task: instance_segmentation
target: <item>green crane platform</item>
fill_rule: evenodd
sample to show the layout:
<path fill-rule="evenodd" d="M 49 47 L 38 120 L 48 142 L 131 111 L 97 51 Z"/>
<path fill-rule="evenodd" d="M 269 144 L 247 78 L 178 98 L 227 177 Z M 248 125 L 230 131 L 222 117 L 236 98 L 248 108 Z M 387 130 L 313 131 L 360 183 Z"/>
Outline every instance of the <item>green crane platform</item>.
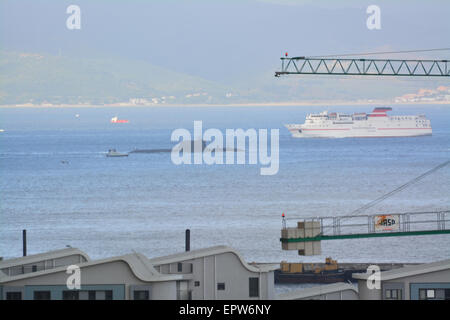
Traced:
<path fill-rule="evenodd" d="M 304 218 L 299 220 L 298 218 L 290 218 L 289 221 L 294 219 L 299 222 L 297 228 L 286 228 L 286 219 L 283 215 L 283 223 L 282 236 L 279 240 L 284 244 L 292 243 L 313 242 L 327 240 L 352 239 L 382 237 L 417 236 L 443 234 L 450 234 L 449 221 L 450 210 L 448 211 L 416 212 L 369 215 Z M 296 246 L 289 248 L 285 245 L 282 249 L 289 250 L 297 250 Z"/>

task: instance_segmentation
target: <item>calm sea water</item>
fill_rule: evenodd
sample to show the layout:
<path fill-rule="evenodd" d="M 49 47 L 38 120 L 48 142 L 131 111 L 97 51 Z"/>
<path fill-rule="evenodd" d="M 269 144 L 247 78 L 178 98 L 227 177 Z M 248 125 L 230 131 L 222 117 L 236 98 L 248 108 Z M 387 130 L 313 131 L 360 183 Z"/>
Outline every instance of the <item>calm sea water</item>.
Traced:
<path fill-rule="evenodd" d="M 291 261 L 323 261 L 327 255 L 342 262 L 421 262 L 450 258 L 450 235 L 322 241 L 323 256 L 299 257 L 296 252 L 283 252 L 279 243 L 282 211 L 288 216 L 317 216 L 344 215 L 408 181 L 450 158 L 450 106 L 395 106 L 393 114 L 425 114 L 432 120 L 433 136 L 414 138 L 330 139 L 293 139 L 283 123 L 303 122 L 306 113 L 324 111 L 324 107 L 148 108 L 134 108 L 0 109 L 0 145 L 0 257 L 21 256 L 21 229 L 28 229 L 28 250 L 30 254 L 69 246 L 81 248 L 93 258 L 125 254 L 134 250 L 151 257 L 184 251 L 184 229 L 191 228 L 191 249 L 217 245 L 228 245 L 239 250 L 248 261 L 268 262 Z M 107 158 L 104 153 L 111 148 L 126 152 L 136 148 L 171 148 L 170 134 L 175 128 L 185 128 L 193 132 L 193 120 L 203 120 L 203 128 L 257 128 L 280 128 L 280 170 L 275 176 L 260 176 L 260 165 L 173 165 L 169 153 L 149 154 L 132 154 L 126 158 Z M 366 212 L 409 212 L 450 208 L 450 168 L 446 167 Z M 342 112 L 369 112 L 372 108 L 362 106 L 344 107 L 338 106 L 328 110 Z M 131 121 L 127 124 L 109 124 L 110 117 L 117 116 Z"/>

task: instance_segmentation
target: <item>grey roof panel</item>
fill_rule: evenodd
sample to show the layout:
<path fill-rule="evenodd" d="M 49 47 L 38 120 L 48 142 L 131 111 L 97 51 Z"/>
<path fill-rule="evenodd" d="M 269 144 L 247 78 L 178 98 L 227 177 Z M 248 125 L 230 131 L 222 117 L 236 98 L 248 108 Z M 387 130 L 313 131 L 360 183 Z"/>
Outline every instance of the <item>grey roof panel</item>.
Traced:
<path fill-rule="evenodd" d="M 55 259 L 69 256 L 78 254 L 84 257 L 88 261 L 90 260 L 89 256 L 84 252 L 76 248 L 65 248 L 63 249 L 55 250 L 39 254 L 29 255 L 22 257 L 14 258 L 0 261 L 0 269 L 6 268 L 14 266 L 30 264 L 41 261 Z"/>
<path fill-rule="evenodd" d="M 159 273 L 148 260 L 144 255 L 136 253 L 104 259 L 84 262 L 77 264 L 81 269 L 86 267 L 120 261 L 127 263 L 135 276 L 142 281 L 147 282 L 172 281 L 184 279 L 181 275 L 164 275 Z M 60 267 L 34 272 L 13 276 L 8 276 L 0 273 L 0 283 L 4 283 L 12 281 L 35 277 L 59 272 L 66 271 L 67 266 Z"/>
<path fill-rule="evenodd" d="M 381 280 L 388 280 L 402 278 L 410 276 L 420 275 L 421 274 L 435 272 L 450 269 L 450 259 L 439 261 L 436 262 L 417 265 L 409 266 L 401 268 L 381 272 Z M 364 273 L 355 273 L 351 275 L 355 279 L 360 279 L 364 280 L 368 278 L 370 274 Z"/>
<path fill-rule="evenodd" d="M 338 292 L 350 290 L 358 293 L 357 287 L 351 284 L 347 283 L 333 283 L 335 284 L 323 285 L 319 285 L 314 287 L 288 292 L 289 293 L 280 294 L 275 298 L 278 300 L 288 300 L 305 299 L 316 296 Z"/>
<path fill-rule="evenodd" d="M 214 246 L 211 247 L 178 253 L 166 256 L 148 259 L 152 264 L 157 265 L 175 263 L 198 258 L 225 253 L 231 253 L 236 255 L 241 262 L 244 267 L 250 271 L 255 272 L 266 272 L 271 271 L 280 267 L 276 265 L 267 265 L 263 266 L 257 265 L 251 265 L 246 262 L 239 252 L 232 248 L 227 246 Z"/>

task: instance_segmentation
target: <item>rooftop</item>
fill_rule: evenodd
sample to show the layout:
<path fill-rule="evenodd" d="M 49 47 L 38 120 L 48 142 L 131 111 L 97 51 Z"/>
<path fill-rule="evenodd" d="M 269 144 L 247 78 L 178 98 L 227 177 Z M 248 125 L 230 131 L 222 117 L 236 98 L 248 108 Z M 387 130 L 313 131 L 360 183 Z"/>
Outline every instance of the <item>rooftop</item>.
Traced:
<path fill-rule="evenodd" d="M 89 261 L 77 264 L 81 269 L 87 267 L 115 262 L 126 262 L 135 276 L 142 281 L 147 282 L 181 280 L 183 276 L 177 275 L 162 275 L 157 271 L 145 256 L 137 253 L 132 253 L 130 254 L 93 261 Z M 12 276 L 8 276 L 0 273 L 0 284 L 12 281 L 30 278 L 61 272 L 65 272 L 68 266 L 63 266 L 55 268 Z"/>
<path fill-rule="evenodd" d="M 444 260 L 431 263 L 409 266 L 401 268 L 381 272 L 381 280 L 389 280 L 401 278 L 439 271 L 450 269 L 450 259 L 446 259 L 448 260 Z M 367 279 L 371 274 L 363 273 L 355 273 L 351 275 L 355 279 Z"/>
<path fill-rule="evenodd" d="M 352 284 L 346 283 L 334 283 L 327 285 L 321 285 L 313 287 L 300 290 L 293 291 L 286 293 L 278 295 L 276 299 L 279 300 L 289 300 L 304 299 L 324 294 L 328 294 L 347 290 L 351 290 L 358 294 L 358 288 Z"/>
<path fill-rule="evenodd" d="M 214 246 L 211 247 L 189 251 L 174 254 L 166 256 L 149 259 L 152 264 L 157 265 L 175 263 L 193 259 L 198 258 L 225 253 L 231 253 L 237 256 L 241 262 L 244 267 L 253 272 L 266 272 L 271 271 L 278 268 L 280 265 L 249 265 L 244 259 L 239 252 L 230 247 L 226 246 Z"/>
<path fill-rule="evenodd" d="M 88 255 L 82 251 L 76 248 L 65 248 L 63 249 L 55 250 L 43 253 L 31 255 L 10 259 L 0 261 L 0 269 L 6 268 L 19 265 L 24 265 L 33 263 L 45 260 L 55 259 L 68 256 L 75 255 L 80 255 L 84 257 L 88 262 L 90 259 Z"/>

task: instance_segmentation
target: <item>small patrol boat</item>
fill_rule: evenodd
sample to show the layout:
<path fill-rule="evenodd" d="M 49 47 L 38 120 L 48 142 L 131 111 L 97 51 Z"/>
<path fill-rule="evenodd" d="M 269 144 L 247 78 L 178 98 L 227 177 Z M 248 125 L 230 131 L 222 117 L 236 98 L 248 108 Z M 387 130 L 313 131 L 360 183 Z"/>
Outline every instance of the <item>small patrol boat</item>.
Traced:
<path fill-rule="evenodd" d="M 109 149 L 108 153 L 105 155 L 108 157 L 127 157 L 128 155 L 128 153 L 121 153 L 116 151 L 116 149 Z"/>

